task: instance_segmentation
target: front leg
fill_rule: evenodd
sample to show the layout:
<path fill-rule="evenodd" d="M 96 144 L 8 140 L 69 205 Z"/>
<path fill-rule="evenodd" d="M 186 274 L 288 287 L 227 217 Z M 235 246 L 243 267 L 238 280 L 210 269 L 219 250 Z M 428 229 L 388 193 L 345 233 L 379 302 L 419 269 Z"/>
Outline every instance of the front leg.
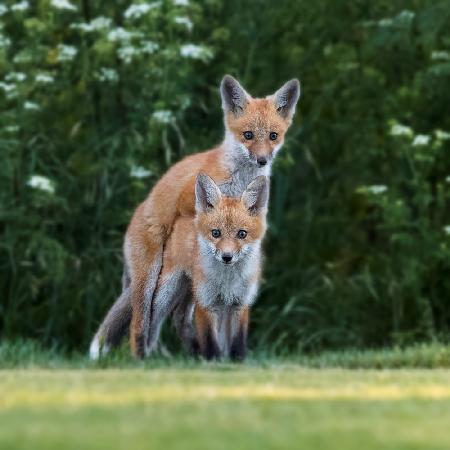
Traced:
<path fill-rule="evenodd" d="M 212 310 L 204 307 L 197 303 L 195 306 L 195 323 L 200 351 L 201 356 L 208 360 L 221 358 L 221 353 L 217 338 L 217 318 Z"/>
<path fill-rule="evenodd" d="M 233 309 L 230 314 L 230 325 L 229 323 L 230 331 L 230 359 L 237 361 L 241 361 L 245 359 L 247 351 L 247 341 L 249 317 L 249 307 L 242 307 L 237 309 Z"/>

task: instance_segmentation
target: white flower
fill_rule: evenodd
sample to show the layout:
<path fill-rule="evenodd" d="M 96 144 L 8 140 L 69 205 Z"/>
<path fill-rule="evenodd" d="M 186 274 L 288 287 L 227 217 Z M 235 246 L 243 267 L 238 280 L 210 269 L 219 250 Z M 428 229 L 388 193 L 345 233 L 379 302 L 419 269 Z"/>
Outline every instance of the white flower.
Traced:
<path fill-rule="evenodd" d="M 15 125 L 10 125 L 12 126 L 7 126 L 4 128 L 4 132 L 5 131 L 9 133 L 14 133 L 20 130 L 19 126 Z"/>
<path fill-rule="evenodd" d="M 189 31 L 191 31 L 193 27 L 193 24 L 191 20 L 187 17 L 184 17 L 178 16 L 174 18 L 175 23 L 185 26 Z"/>
<path fill-rule="evenodd" d="M 436 137 L 439 140 L 450 140 L 450 133 L 442 130 L 440 130 L 439 129 L 435 131 Z"/>
<path fill-rule="evenodd" d="M 39 74 L 38 73 L 35 77 L 35 81 L 39 83 L 48 84 L 53 83 L 54 81 L 54 77 L 50 75 L 43 73 Z"/>
<path fill-rule="evenodd" d="M 185 58 L 198 59 L 203 61 L 207 61 L 208 59 L 212 58 L 213 55 L 211 50 L 205 47 L 192 44 L 186 44 L 180 47 L 180 52 L 181 56 Z"/>
<path fill-rule="evenodd" d="M 189 0 L 174 0 L 174 5 L 179 6 L 188 6 L 189 4 Z"/>
<path fill-rule="evenodd" d="M 393 19 L 391 18 L 385 18 L 378 21 L 378 25 L 382 27 L 388 27 L 392 25 L 393 23 Z"/>
<path fill-rule="evenodd" d="M 130 175 L 131 177 L 140 179 L 145 178 L 146 178 L 152 175 L 152 171 L 148 170 L 141 166 L 134 166 L 131 168 Z"/>
<path fill-rule="evenodd" d="M 397 21 L 398 20 L 407 21 L 409 22 L 413 20 L 415 16 L 415 12 L 409 10 L 405 10 L 401 12 L 396 16 Z"/>
<path fill-rule="evenodd" d="M 378 195 L 383 193 L 387 191 L 387 186 L 383 185 L 371 185 L 373 186 L 368 186 L 366 187 L 367 191 L 373 194 Z"/>
<path fill-rule="evenodd" d="M 54 183 L 48 178 L 43 176 L 37 175 L 32 175 L 26 184 L 32 188 L 48 192 L 49 193 L 53 194 L 55 191 Z"/>
<path fill-rule="evenodd" d="M 119 78 L 118 74 L 116 70 L 111 68 L 101 68 L 99 72 L 96 74 L 96 78 L 101 81 L 104 82 L 117 82 Z"/>
<path fill-rule="evenodd" d="M 11 72 L 5 76 L 5 80 L 9 82 L 22 82 L 26 80 L 26 76 L 24 73 L 18 72 Z"/>
<path fill-rule="evenodd" d="M 10 84 L 2 82 L 0 82 L 0 89 L 2 89 L 6 93 L 14 91 L 16 89 L 16 85 L 14 84 Z"/>
<path fill-rule="evenodd" d="M 28 1 L 24 0 L 11 6 L 10 9 L 13 11 L 24 11 L 28 9 L 29 8 L 29 4 Z"/>
<path fill-rule="evenodd" d="M 446 177 L 445 181 L 448 183 L 450 183 L 450 175 Z"/>
<path fill-rule="evenodd" d="M 431 59 L 434 60 L 442 60 L 446 61 L 450 60 L 450 53 L 447 51 L 433 51 L 431 54 Z"/>
<path fill-rule="evenodd" d="M 1 4 L 0 5 L 0 16 L 4 15 L 8 10 L 8 9 L 5 5 Z"/>
<path fill-rule="evenodd" d="M 126 46 L 128 47 L 122 47 L 117 50 L 118 57 L 126 64 L 130 64 L 133 58 L 137 52 L 135 48 L 131 46 Z"/>
<path fill-rule="evenodd" d="M 64 62 L 73 60 L 76 55 L 78 51 L 75 47 L 67 45 L 61 44 L 59 44 L 57 48 L 58 48 L 58 61 L 60 62 Z"/>
<path fill-rule="evenodd" d="M 9 47 L 11 43 L 11 40 L 7 37 L 3 35 L 0 34 L 0 48 L 2 48 Z"/>
<path fill-rule="evenodd" d="M 99 31 L 109 28 L 111 26 L 112 20 L 106 17 L 100 16 L 87 23 L 86 22 L 80 23 L 75 23 L 71 24 L 70 28 L 74 29 L 78 29 L 84 32 L 88 32 Z"/>
<path fill-rule="evenodd" d="M 174 117 L 173 116 L 172 112 L 169 110 L 157 110 L 159 111 L 155 111 L 152 115 L 152 119 L 162 124 L 167 124 L 171 123 Z"/>
<path fill-rule="evenodd" d="M 40 110 L 41 108 L 38 104 L 34 102 L 26 101 L 24 104 L 24 109 L 31 110 Z"/>
<path fill-rule="evenodd" d="M 142 53 L 148 54 L 152 54 L 157 50 L 159 49 L 159 45 L 155 42 L 151 41 L 144 41 L 141 43 L 141 47 L 140 49 Z"/>
<path fill-rule="evenodd" d="M 427 135 L 422 135 L 420 134 L 416 136 L 412 144 L 414 146 L 425 146 L 429 144 L 431 138 Z"/>
<path fill-rule="evenodd" d="M 136 36 L 136 33 L 130 32 L 121 27 L 111 30 L 108 34 L 108 40 L 112 42 L 125 42 L 129 41 L 132 37 Z"/>
<path fill-rule="evenodd" d="M 443 227 L 443 231 L 444 229 L 445 234 L 450 235 L 450 225 L 447 225 Z"/>
<path fill-rule="evenodd" d="M 67 10 L 71 10 L 73 11 L 77 10 L 76 6 L 72 4 L 67 0 L 52 0 L 51 3 L 52 6 L 57 9 Z"/>
<path fill-rule="evenodd" d="M 409 127 L 399 124 L 395 124 L 391 126 L 390 134 L 393 136 L 412 136 L 413 134 L 413 130 Z"/>
<path fill-rule="evenodd" d="M 158 7 L 161 5 L 161 4 L 160 0 L 156 2 L 150 3 L 134 4 L 130 5 L 124 13 L 124 17 L 127 19 L 136 19 L 141 17 L 149 12 L 149 11 Z"/>

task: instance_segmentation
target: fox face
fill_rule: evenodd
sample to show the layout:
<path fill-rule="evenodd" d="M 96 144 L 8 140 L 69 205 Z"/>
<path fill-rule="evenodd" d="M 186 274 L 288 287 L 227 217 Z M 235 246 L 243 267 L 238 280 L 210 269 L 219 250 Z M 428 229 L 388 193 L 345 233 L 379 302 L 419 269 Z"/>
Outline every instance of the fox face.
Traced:
<path fill-rule="evenodd" d="M 231 147 L 247 161 L 260 167 L 270 164 L 283 143 L 285 134 L 291 123 L 300 94 L 300 85 L 298 80 L 294 79 L 286 83 L 274 94 L 263 99 L 252 98 L 233 77 L 226 75 L 222 81 L 221 88 L 222 105 L 225 116 L 226 138 Z"/>
<path fill-rule="evenodd" d="M 224 197 L 218 187 L 210 177 L 201 173 L 197 179 L 195 191 L 196 195 L 196 205 L 197 217 L 196 221 L 197 233 L 202 256 L 211 256 L 222 263 L 228 265 L 232 265 L 246 256 L 250 255 L 254 249 L 260 245 L 266 229 L 265 216 L 269 190 L 268 181 L 265 176 L 260 176 L 251 182 L 242 195 L 240 199 Z"/>

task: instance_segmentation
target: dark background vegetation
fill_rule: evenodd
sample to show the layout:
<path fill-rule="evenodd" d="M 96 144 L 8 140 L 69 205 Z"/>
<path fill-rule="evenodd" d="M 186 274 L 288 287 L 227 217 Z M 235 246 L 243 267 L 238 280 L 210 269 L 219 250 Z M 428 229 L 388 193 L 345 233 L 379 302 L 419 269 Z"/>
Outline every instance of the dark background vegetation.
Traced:
<path fill-rule="evenodd" d="M 207 149 L 222 140 L 223 130 L 218 86 L 224 73 L 232 73 L 255 97 L 272 93 L 286 80 L 296 76 L 302 81 L 302 95 L 295 120 L 274 169 L 270 211 L 270 228 L 266 241 L 265 279 L 252 319 L 252 348 L 293 351 L 348 347 L 370 347 L 435 340 L 447 341 L 450 334 L 450 208 L 450 2 L 446 1 L 237 0 L 163 1 L 145 13 L 130 14 L 130 1 L 72 0 L 69 6 L 48 0 L 5 2 L 0 10 L 0 333 L 1 339 L 36 338 L 45 344 L 84 351 L 101 318 L 120 291 L 122 237 L 134 209 L 168 167 L 188 153 Z M 50 184 L 40 184 L 37 175 L 48 178 Z M 111 20 L 96 21 L 100 15 Z"/>

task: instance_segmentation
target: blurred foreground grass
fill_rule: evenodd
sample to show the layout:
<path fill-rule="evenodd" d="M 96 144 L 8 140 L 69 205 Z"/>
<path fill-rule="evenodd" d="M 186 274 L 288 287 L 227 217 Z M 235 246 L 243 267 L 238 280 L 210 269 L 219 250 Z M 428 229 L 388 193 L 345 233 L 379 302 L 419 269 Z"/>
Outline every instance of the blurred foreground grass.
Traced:
<path fill-rule="evenodd" d="M 344 352 L 286 360 L 256 356 L 243 366 L 224 363 L 211 364 L 178 358 L 153 360 L 145 363 L 136 363 L 119 353 L 99 364 L 91 364 L 82 356 L 64 358 L 56 352 L 46 352 L 32 343 L 0 345 L 0 365 L 14 367 L 0 372 L 0 448 L 9 449 L 142 449 L 280 449 L 289 448 L 353 450 L 360 449 L 450 449 L 450 389 L 449 352 L 445 346 L 431 346 L 373 352 Z M 386 367 L 382 370 L 367 369 L 350 370 L 349 367 L 368 367 L 371 360 L 374 367 Z M 416 367 L 439 367 L 432 370 Z"/>

